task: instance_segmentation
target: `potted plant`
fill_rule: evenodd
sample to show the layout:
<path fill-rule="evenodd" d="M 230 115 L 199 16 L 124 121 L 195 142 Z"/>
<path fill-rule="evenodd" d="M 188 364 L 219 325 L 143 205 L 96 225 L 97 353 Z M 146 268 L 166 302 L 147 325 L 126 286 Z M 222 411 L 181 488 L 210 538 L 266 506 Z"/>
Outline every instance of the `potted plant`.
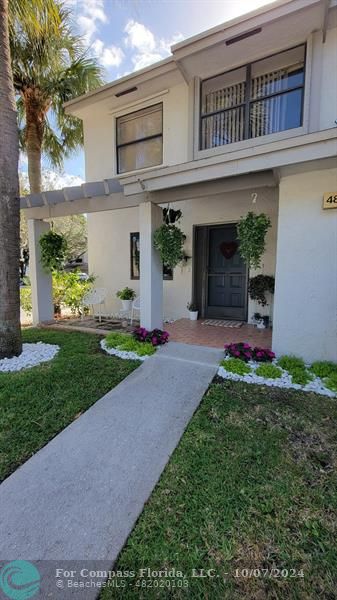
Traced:
<path fill-rule="evenodd" d="M 67 242 L 64 236 L 53 231 L 54 230 L 50 230 L 42 235 L 39 240 L 41 256 L 41 262 L 45 270 L 48 272 L 58 271 L 62 269 L 66 260 L 67 246 Z"/>
<path fill-rule="evenodd" d="M 248 291 L 250 298 L 259 304 L 264 307 L 269 304 L 266 295 L 267 294 L 270 296 L 274 294 L 275 280 L 273 276 L 263 275 L 265 274 L 259 274 L 249 280 Z M 260 313 L 254 313 L 254 319 L 259 329 L 269 328 L 270 323 L 270 317 L 267 315 L 260 315 Z"/>
<path fill-rule="evenodd" d="M 165 208 L 163 211 L 163 224 L 154 232 L 153 245 L 159 252 L 163 265 L 172 269 L 173 269 L 184 259 L 184 253 L 183 249 L 186 236 L 182 231 L 175 223 L 181 218 L 182 214 L 180 210 L 176 211 L 173 209 Z"/>
<path fill-rule="evenodd" d="M 261 315 L 260 313 L 256 312 L 253 316 L 253 321 L 256 325 L 258 329 L 264 329 L 269 327 L 270 319 L 271 318 L 267 315 Z"/>
<path fill-rule="evenodd" d="M 123 310 L 126 311 L 130 311 L 131 309 L 132 301 L 136 298 L 136 294 L 134 290 L 128 287 L 126 287 L 121 290 L 117 291 L 116 297 L 117 296 L 122 302 Z"/>
<path fill-rule="evenodd" d="M 190 302 L 187 304 L 187 308 L 189 312 L 189 319 L 193 321 L 198 319 L 198 308 L 196 304 L 192 302 Z"/>

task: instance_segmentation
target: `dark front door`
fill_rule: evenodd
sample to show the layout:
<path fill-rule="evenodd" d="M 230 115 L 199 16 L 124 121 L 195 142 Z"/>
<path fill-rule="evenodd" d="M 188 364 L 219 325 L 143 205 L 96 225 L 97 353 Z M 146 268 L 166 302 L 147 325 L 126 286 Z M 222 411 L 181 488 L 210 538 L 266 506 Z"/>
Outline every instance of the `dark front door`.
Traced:
<path fill-rule="evenodd" d="M 204 226 L 196 228 L 195 243 L 195 298 L 201 310 L 201 316 L 209 318 L 218 318 L 244 320 L 246 316 L 247 306 L 247 268 L 238 251 L 238 245 L 236 225 L 217 225 L 215 226 Z"/>

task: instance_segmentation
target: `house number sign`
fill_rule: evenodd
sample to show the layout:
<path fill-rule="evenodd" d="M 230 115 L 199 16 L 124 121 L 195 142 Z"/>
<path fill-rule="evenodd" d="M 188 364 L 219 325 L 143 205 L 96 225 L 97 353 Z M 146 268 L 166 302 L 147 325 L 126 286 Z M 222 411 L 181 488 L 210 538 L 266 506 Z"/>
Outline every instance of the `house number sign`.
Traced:
<path fill-rule="evenodd" d="M 323 200 L 323 209 L 329 209 L 336 208 L 337 210 L 337 191 L 333 192 L 328 192 L 324 193 Z"/>

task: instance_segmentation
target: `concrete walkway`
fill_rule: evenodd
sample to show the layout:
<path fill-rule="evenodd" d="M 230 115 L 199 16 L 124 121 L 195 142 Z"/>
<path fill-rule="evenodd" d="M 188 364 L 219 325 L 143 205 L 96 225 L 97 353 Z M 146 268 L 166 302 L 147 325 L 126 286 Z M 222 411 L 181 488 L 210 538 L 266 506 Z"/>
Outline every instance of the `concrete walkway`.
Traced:
<path fill-rule="evenodd" d="M 22 560 L 43 561 L 37 565 L 42 574 L 41 598 L 94 598 L 98 589 L 69 589 L 61 577 L 65 589 L 56 588 L 55 569 L 72 567 L 77 571 L 89 561 L 90 566 L 110 568 L 118 555 L 170 457 L 215 373 L 222 354 L 220 350 L 172 342 L 161 349 L 69 426 L 0 485 L 0 561 Z"/>

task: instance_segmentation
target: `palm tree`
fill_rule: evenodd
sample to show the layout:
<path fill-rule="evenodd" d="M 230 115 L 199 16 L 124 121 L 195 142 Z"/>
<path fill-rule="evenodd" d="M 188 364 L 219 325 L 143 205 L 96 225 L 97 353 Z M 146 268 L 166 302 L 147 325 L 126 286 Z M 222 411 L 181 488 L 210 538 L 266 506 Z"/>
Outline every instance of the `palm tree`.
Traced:
<path fill-rule="evenodd" d="M 82 37 L 72 34 L 70 12 L 57 0 L 52 0 L 59 19 L 59 28 L 56 32 L 50 23 L 49 10 L 39 3 L 35 7 L 35 15 L 40 25 L 38 29 L 30 26 L 26 19 L 16 18 L 11 35 L 11 49 L 14 86 L 17 97 L 17 107 L 19 120 L 21 148 L 27 153 L 28 163 L 28 173 L 31 193 L 41 192 L 41 158 L 43 153 L 49 160 L 51 165 L 60 168 L 64 159 L 83 144 L 83 133 L 81 120 L 65 115 L 63 103 L 96 87 L 102 83 L 101 69 L 95 60 L 88 57 L 84 47 Z"/>
<path fill-rule="evenodd" d="M 0 0 L 0 110 L 0 262 L 0 358 L 16 356 L 20 354 L 22 350 L 20 323 L 19 268 L 19 191 L 18 168 L 19 146 L 14 89 L 11 68 L 8 20 L 8 0 Z"/>

